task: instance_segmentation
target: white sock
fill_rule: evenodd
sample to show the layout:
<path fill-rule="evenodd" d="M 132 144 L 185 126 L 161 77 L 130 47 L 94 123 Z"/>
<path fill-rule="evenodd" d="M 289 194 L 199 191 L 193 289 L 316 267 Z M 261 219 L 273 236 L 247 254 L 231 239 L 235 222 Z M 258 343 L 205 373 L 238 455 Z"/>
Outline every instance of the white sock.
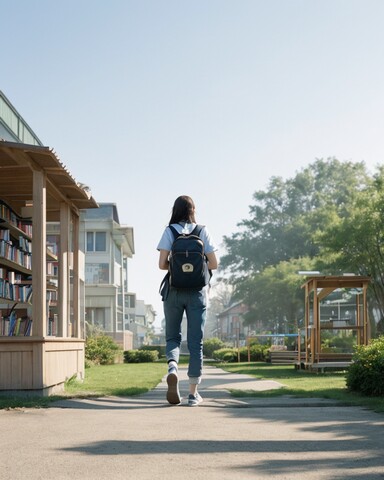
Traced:
<path fill-rule="evenodd" d="M 173 360 L 171 360 L 168 364 L 168 373 L 177 373 L 178 368 L 177 363 Z"/>

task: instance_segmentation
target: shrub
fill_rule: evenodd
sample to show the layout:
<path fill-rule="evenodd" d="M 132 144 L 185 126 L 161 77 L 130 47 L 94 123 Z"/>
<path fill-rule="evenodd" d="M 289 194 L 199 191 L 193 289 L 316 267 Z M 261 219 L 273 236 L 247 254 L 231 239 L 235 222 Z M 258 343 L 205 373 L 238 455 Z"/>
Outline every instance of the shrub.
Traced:
<path fill-rule="evenodd" d="M 233 362 L 237 361 L 238 357 L 237 349 L 233 348 L 226 347 L 214 351 L 213 354 L 213 358 L 216 360 L 224 362 Z"/>
<path fill-rule="evenodd" d="M 159 356 L 160 357 L 164 357 L 166 354 L 166 349 L 165 345 L 144 345 L 140 347 L 140 350 L 153 351 L 157 351 Z"/>
<path fill-rule="evenodd" d="M 349 353 L 353 351 L 356 341 L 355 337 L 351 336 L 346 337 L 332 336 L 332 337 L 324 339 L 321 346 L 321 352 L 345 353 Z"/>
<path fill-rule="evenodd" d="M 384 396 L 384 335 L 376 339 L 371 341 L 369 345 L 357 347 L 356 352 L 353 356 L 353 362 L 350 366 L 347 373 L 346 382 L 347 386 L 350 390 L 358 392 L 368 396 Z"/>
<path fill-rule="evenodd" d="M 146 350 L 140 349 L 138 350 L 130 350 L 124 351 L 124 363 L 145 363 L 154 362 L 158 360 L 159 356 L 159 352 L 156 350 L 150 351 L 152 350 Z"/>
<path fill-rule="evenodd" d="M 85 349 L 85 360 L 94 364 L 105 365 L 114 364 L 116 356 L 120 352 L 120 347 L 116 344 L 112 338 L 104 334 L 98 334 L 93 336 L 89 336 L 86 340 Z"/>
<path fill-rule="evenodd" d="M 217 337 L 212 337 L 214 338 L 209 338 L 204 340 L 203 349 L 204 356 L 208 358 L 213 358 L 213 352 L 214 352 L 225 347 L 225 343 Z"/>
<path fill-rule="evenodd" d="M 265 361 L 266 358 L 268 354 L 269 345 L 253 344 L 250 347 L 250 361 L 254 362 L 259 361 Z M 244 362 L 248 361 L 248 347 L 241 347 L 240 350 L 240 362 Z"/>

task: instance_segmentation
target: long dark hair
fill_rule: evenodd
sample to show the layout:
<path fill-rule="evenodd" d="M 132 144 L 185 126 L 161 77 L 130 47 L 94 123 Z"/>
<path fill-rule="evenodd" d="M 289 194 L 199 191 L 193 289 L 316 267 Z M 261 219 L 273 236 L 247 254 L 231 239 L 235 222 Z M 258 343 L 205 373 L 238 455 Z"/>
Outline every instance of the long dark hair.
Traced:
<path fill-rule="evenodd" d="M 183 222 L 192 223 L 196 223 L 195 216 L 195 205 L 193 201 L 189 196 L 184 195 L 178 197 L 175 201 L 172 210 L 171 219 L 170 217 L 169 225 L 176 223 Z"/>

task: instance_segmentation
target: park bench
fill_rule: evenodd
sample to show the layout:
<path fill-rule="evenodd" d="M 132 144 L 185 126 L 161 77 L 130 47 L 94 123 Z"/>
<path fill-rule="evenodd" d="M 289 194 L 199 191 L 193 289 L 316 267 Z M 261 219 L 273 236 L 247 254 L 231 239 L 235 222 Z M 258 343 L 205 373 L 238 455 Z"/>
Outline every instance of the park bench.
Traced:
<path fill-rule="evenodd" d="M 329 368 L 336 369 L 346 369 L 351 365 L 352 361 L 352 353 L 340 353 L 326 352 L 322 352 L 317 355 L 316 361 L 307 364 L 307 368 L 311 370 L 315 370 L 320 371 L 324 374 L 325 369 Z"/>
<path fill-rule="evenodd" d="M 277 350 L 273 351 L 269 351 L 269 360 L 271 364 L 283 365 L 286 364 L 291 364 L 293 365 L 298 363 L 298 351 L 282 350 Z M 305 359 L 305 355 L 303 356 L 302 354 L 302 359 Z"/>

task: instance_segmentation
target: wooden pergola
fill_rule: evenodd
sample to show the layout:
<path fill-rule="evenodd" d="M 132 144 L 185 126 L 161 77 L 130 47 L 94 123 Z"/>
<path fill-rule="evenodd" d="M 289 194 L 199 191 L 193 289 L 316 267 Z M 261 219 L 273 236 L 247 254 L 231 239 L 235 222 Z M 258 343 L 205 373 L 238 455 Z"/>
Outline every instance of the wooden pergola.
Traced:
<path fill-rule="evenodd" d="M 346 367 L 350 364 L 353 352 L 345 353 L 328 353 L 322 352 L 321 346 L 322 338 L 321 331 L 328 330 L 338 331 L 342 330 L 356 332 L 356 345 L 367 345 L 370 337 L 367 302 L 367 289 L 371 280 L 368 276 L 344 275 L 342 276 L 314 276 L 309 278 L 302 286 L 305 290 L 305 328 L 304 336 L 305 354 L 299 350 L 299 363 L 309 369 L 323 369 L 327 367 Z M 321 321 L 320 314 L 320 305 L 322 301 L 338 289 L 357 289 L 355 310 L 356 314 L 354 325 L 330 325 Z"/>

